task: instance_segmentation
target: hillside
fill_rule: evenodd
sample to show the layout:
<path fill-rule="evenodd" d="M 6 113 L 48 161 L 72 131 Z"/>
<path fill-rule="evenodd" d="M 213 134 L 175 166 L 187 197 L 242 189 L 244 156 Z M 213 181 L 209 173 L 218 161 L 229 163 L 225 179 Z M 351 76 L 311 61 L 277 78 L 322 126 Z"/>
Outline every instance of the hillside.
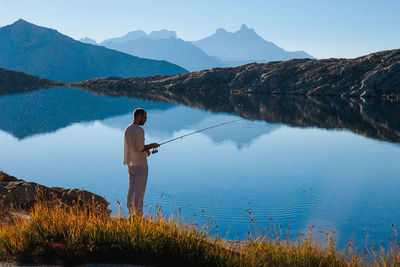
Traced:
<path fill-rule="evenodd" d="M 100 46 L 82 43 L 60 33 L 55 30 L 35 25 L 23 20 L 18 20 L 13 24 L 0 28 L 0 66 L 8 69 L 25 72 L 43 78 L 66 82 L 74 82 L 99 77 L 117 76 L 124 77 L 160 75 L 169 75 L 188 72 L 186 70 L 178 66 L 168 62 L 140 58 L 116 51 Z"/>
<path fill-rule="evenodd" d="M 2 68 L 0 68 L 0 95 L 9 94 L 20 93 L 34 90 L 45 87 L 52 87 L 61 85 L 60 83 L 45 79 L 41 79 L 38 77 L 26 74 L 21 72 L 13 71 Z"/>
<path fill-rule="evenodd" d="M 77 86 L 108 94 L 129 95 L 138 91 L 146 91 L 163 92 L 164 90 L 175 91 L 182 93 L 201 91 L 205 91 L 210 94 L 217 92 L 226 91 L 242 93 L 254 93 L 300 95 L 314 95 L 352 97 L 387 97 L 400 99 L 400 50 L 388 50 L 353 59 L 326 59 L 322 60 L 306 59 L 299 59 L 261 64 L 255 63 L 233 68 L 220 68 L 172 76 L 157 76 L 145 78 L 129 78 L 95 79 L 74 84 Z"/>

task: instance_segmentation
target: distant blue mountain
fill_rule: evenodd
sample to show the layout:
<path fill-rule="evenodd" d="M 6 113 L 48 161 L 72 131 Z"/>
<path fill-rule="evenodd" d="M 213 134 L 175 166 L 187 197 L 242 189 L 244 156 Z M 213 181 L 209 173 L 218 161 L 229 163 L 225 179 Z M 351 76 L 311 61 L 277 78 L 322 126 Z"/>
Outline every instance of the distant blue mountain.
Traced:
<path fill-rule="evenodd" d="M 136 56 L 158 60 L 165 60 L 181 66 L 190 71 L 195 71 L 223 66 L 223 62 L 217 58 L 207 55 L 203 50 L 189 42 L 179 39 L 174 31 L 160 30 L 162 31 L 154 31 L 147 35 L 147 34 L 140 30 L 130 32 L 123 36 L 118 38 L 107 39 L 100 44 L 108 48 L 113 49 Z"/>
<path fill-rule="evenodd" d="M 165 75 L 170 75 L 188 72 L 184 68 L 168 62 L 140 58 L 113 50 L 100 46 L 82 43 L 62 34 L 55 30 L 35 25 L 23 20 L 18 20 L 13 24 L 0 28 L 0 66 L 8 69 L 20 71 L 38 76 L 44 78 L 66 82 L 73 82 L 90 79 L 98 77 L 117 76 L 123 77 L 140 76 Z"/>
<path fill-rule="evenodd" d="M 155 40 L 158 39 L 162 39 L 177 38 L 175 31 L 170 31 L 163 29 L 164 30 L 157 31 L 153 31 L 149 34 L 147 34 L 143 31 L 142 30 L 138 30 L 129 32 L 123 36 L 122 37 L 112 38 L 104 40 L 104 41 L 100 44 L 105 45 L 109 42 L 118 43 L 122 43 L 128 41 L 136 40 L 141 38 L 144 37 Z"/>
<path fill-rule="evenodd" d="M 251 62 L 257 62 L 262 63 L 270 61 L 276 61 L 287 60 L 297 58 L 313 58 L 312 56 L 303 51 L 288 52 L 271 42 L 266 41 L 256 33 L 253 29 L 249 29 L 246 25 L 242 25 L 239 31 L 233 32 L 228 32 L 224 29 L 220 28 L 212 35 L 203 39 L 193 42 L 192 43 L 205 51 L 208 55 L 217 57 L 225 62 L 224 66 L 236 66 L 245 64 Z"/>
<path fill-rule="evenodd" d="M 166 60 L 183 67 L 191 71 L 195 71 L 217 67 L 233 67 L 246 64 L 252 62 L 265 63 L 271 61 L 276 61 L 287 60 L 297 58 L 313 58 L 312 56 L 303 51 L 286 51 L 273 43 L 266 41 L 256 33 L 253 29 L 249 29 L 246 25 L 242 25 L 240 29 L 236 32 L 228 32 L 222 28 L 217 30 L 215 34 L 195 42 L 190 42 L 179 39 L 174 31 L 163 30 L 159 31 L 154 31 L 148 34 L 141 30 L 132 31 L 121 37 L 108 39 L 99 44 L 108 48 L 113 49 L 136 56 L 159 60 Z M 81 42 L 92 43 L 94 40 L 85 37 Z"/>
<path fill-rule="evenodd" d="M 151 39 L 168 39 L 173 38 L 177 39 L 177 35 L 176 35 L 175 31 L 170 31 L 163 29 L 164 30 L 156 31 L 152 31 L 147 37 Z"/>
<path fill-rule="evenodd" d="M 95 40 L 87 37 L 79 39 L 79 41 L 84 43 L 96 45 L 98 44 Z"/>

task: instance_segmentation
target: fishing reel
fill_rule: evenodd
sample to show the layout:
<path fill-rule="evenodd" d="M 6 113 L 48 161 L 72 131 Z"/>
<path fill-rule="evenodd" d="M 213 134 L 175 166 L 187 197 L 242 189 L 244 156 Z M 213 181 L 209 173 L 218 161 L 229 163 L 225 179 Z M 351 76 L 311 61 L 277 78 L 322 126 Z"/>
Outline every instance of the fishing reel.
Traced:
<path fill-rule="evenodd" d="M 160 152 L 155 148 L 153 148 L 151 152 L 151 154 L 154 154 Z"/>

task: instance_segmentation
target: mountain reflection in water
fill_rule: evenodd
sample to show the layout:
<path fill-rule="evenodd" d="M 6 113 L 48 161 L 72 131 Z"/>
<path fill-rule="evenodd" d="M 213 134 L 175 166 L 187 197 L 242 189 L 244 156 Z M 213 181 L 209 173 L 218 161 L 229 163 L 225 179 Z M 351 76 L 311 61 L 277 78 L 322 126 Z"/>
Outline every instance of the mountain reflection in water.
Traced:
<path fill-rule="evenodd" d="M 14 95 L 0 96 L 0 106 L 2 110 L 0 114 L 0 129 L 7 132 L 20 139 L 37 134 L 52 132 L 77 122 L 87 122 L 115 117 L 124 115 L 129 116 L 134 108 L 139 106 L 149 110 L 164 110 L 173 109 L 177 103 L 214 112 L 221 112 L 238 115 L 248 120 L 260 120 L 268 122 L 303 127 L 315 127 L 329 129 L 347 129 L 358 134 L 381 140 L 400 143 L 400 103 L 384 101 L 379 99 L 343 98 L 292 96 L 248 95 L 216 94 L 218 93 L 207 94 L 199 92 L 183 95 L 167 93 L 159 94 L 139 92 L 135 93 L 135 98 L 105 96 L 74 88 L 53 88 Z M 169 132 L 184 125 L 190 125 L 199 120 L 199 114 L 192 114 L 187 110 L 175 110 L 175 113 L 158 120 L 158 124 L 163 130 Z M 118 124 L 115 120 L 110 124 Z M 120 124 L 119 128 L 125 127 Z"/>

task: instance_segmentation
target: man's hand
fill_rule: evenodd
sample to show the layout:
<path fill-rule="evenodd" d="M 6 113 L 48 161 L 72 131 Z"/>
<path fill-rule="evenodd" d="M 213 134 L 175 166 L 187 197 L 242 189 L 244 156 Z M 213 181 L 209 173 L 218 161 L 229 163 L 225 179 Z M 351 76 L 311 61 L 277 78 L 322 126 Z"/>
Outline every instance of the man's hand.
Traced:
<path fill-rule="evenodd" d="M 151 143 L 148 145 L 152 148 L 158 148 L 160 145 L 157 143 Z"/>
<path fill-rule="evenodd" d="M 148 157 L 151 155 L 150 151 L 149 150 L 145 150 L 146 153 Z"/>
<path fill-rule="evenodd" d="M 149 144 L 144 146 L 143 150 L 141 151 L 145 151 L 150 149 L 157 148 L 160 146 L 158 143 L 151 143 Z"/>

